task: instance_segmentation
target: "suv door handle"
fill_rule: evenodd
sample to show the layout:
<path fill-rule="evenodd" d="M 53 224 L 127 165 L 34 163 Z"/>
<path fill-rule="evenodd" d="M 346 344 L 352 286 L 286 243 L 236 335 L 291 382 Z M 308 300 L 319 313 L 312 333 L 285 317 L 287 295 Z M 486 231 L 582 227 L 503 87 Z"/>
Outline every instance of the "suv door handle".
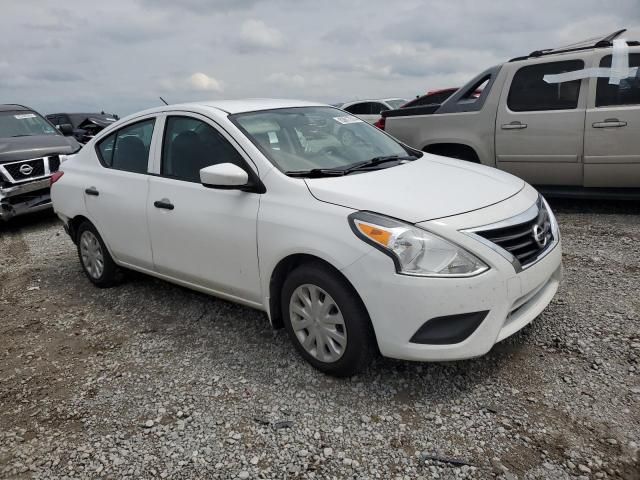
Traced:
<path fill-rule="evenodd" d="M 627 126 L 627 122 L 623 121 L 619 121 L 618 119 L 614 118 L 610 119 L 606 119 L 602 122 L 596 122 L 592 124 L 593 129 L 594 128 L 616 128 L 623 127 Z"/>
<path fill-rule="evenodd" d="M 85 190 L 85 194 L 93 196 L 99 196 L 99 191 L 94 187 L 90 187 L 86 189 Z"/>
<path fill-rule="evenodd" d="M 527 128 L 527 124 L 524 124 L 518 121 L 513 121 L 512 123 L 500 125 L 503 130 L 516 130 L 523 129 Z"/>
<path fill-rule="evenodd" d="M 155 201 L 153 205 L 157 208 L 163 209 L 172 210 L 174 209 L 174 205 L 167 199 L 161 199 L 163 200 Z"/>

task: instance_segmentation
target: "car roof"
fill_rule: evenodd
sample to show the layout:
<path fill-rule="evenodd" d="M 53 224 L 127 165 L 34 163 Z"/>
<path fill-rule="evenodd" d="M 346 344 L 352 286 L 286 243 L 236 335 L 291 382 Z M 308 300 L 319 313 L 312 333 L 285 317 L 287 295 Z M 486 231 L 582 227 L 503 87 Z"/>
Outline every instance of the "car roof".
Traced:
<path fill-rule="evenodd" d="M 407 100 L 402 98 L 396 97 L 389 97 L 391 98 L 386 98 L 366 99 L 356 100 L 345 102 L 341 104 L 344 108 L 344 106 L 352 105 L 357 103 L 372 102 L 385 102 L 399 100 L 405 101 Z"/>
<path fill-rule="evenodd" d="M 330 106 L 322 103 L 300 100 L 274 99 L 262 98 L 251 98 L 249 99 L 209 101 L 204 101 L 174 104 L 165 105 L 134 113 L 123 118 L 121 120 L 126 121 L 133 118 L 149 114 L 160 113 L 168 111 L 179 110 L 207 109 L 218 110 L 229 114 L 233 114 L 267 110 L 285 108 L 308 107 L 318 106 L 325 107 Z"/>
<path fill-rule="evenodd" d="M 87 116 L 112 116 L 112 114 L 106 113 L 95 112 L 91 113 L 79 112 L 80 113 L 72 112 L 61 112 L 57 113 L 50 113 L 45 116 L 66 115 Z"/>
<path fill-rule="evenodd" d="M 30 108 L 22 105 L 16 104 L 4 104 L 0 105 L 0 112 L 11 111 L 33 111 Z"/>

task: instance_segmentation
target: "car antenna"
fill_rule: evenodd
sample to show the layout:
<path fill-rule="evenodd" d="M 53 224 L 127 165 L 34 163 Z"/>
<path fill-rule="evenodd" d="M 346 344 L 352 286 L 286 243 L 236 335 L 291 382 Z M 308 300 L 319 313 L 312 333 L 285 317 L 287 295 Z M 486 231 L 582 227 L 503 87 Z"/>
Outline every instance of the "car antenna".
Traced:
<path fill-rule="evenodd" d="M 166 105 L 168 106 L 169 104 L 160 96 L 159 95 L 160 100 Z"/>

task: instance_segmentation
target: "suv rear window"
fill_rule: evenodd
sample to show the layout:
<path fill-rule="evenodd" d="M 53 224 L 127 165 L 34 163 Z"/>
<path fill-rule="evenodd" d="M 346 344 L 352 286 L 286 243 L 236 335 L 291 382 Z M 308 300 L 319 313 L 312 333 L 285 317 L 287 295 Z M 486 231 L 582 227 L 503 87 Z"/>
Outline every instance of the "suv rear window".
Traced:
<path fill-rule="evenodd" d="M 618 85 L 609 83 L 609 78 L 598 78 L 596 96 L 596 107 L 627 105 L 636 105 L 640 104 L 640 68 L 636 70 L 635 76 L 622 79 Z M 629 54 L 629 67 L 640 67 L 640 58 L 640 54 Z M 602 58 L 600 63 L 600 67 L 611 68 L 612 56 L 609 55 Z"/>
<path fill-rule="evenodd" d="M 571 60 L 569 61 L 553 62 L 522 67 L 514 75 L 508 97 L 507 104 L 509 109 L 516 112 L 529 111 L 563 110 L 577 109 L 581 80 L 577 80 L 560 83 L 548 83 L 543 80 L 544 75 L 563 73 L 583 69 L 585 63 L 581 60 Z"/>

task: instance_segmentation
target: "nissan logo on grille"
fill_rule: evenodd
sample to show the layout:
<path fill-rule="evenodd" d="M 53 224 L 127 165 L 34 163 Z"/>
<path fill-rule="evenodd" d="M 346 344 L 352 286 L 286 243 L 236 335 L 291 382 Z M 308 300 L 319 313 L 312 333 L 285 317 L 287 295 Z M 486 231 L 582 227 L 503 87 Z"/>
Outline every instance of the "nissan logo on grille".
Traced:
<path fill-rule="evenodd" d="M 547 244 L 548 240 L 547 232 L 545 228 L 540 226 L 539 224 L 535 224 L 532 229 L 533 237 L 536 243 L 540 248 L 544 248 Z"/>
<path fill-rule="evenodd" d="M 34 170 L 33 167 L 28 164 L 24 164 L 19 168 L 19 172 L 25 176 L 29 176 L 33 171 Z"/>

